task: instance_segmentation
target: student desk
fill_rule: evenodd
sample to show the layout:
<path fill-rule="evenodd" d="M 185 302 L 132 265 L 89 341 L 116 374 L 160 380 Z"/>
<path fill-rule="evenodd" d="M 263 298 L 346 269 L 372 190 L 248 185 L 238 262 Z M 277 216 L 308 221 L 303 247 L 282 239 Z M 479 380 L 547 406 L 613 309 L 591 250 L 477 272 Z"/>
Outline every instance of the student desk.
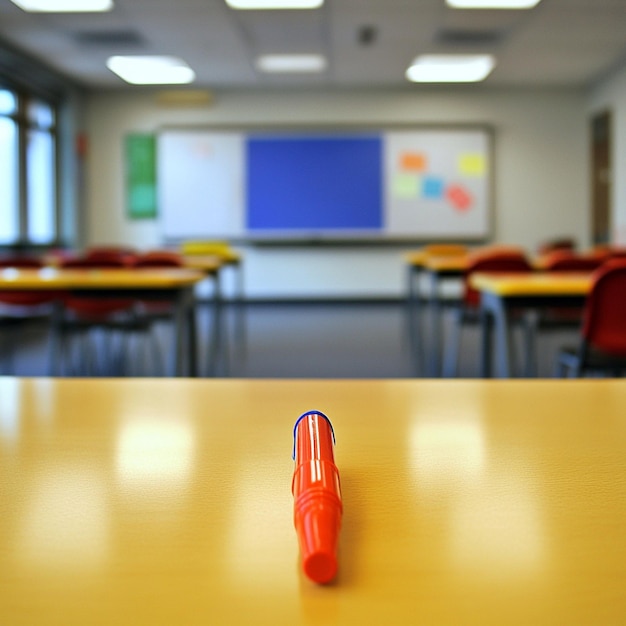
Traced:
<path fill-rule="evenodd" d="M 186 267 L 203 271 L 210 275 L 214 278 L 214 296 L 212 300 L 214 316 L 212 329 L 209 333 L 212 337 L 208 369 L 209 375 L 217 375 L 220 371 L 227 372 L 229 368 L 227 333 L 223 323 L 223 293 L 221 283 L 221 270 L 225 267 L 232 267 L 237 270 L 235 277 L 235 333 L 234 338 L 239 350 L 243 351 L 245 347 L 246 336 L 245 319 L 243 304 L 244 294 L 242 262 L 241 256 L 229 249 L 219 254 L 208 254 L 186 253 L 183 258 Z"/>
<path fill-rule="evenodd" d="M 241 255 L 226 244 L 216 244 L 197 242 L 188 242 L 180 247 L 186 266 L 194 268 L 204 263 L 218 260 L 221 267 L 228 266 L 236 270 L 235 283 L 236 298 L 241 301 L 244 296 L 243 273 L 243 264 Z"/>
<path fill-rule="evenodd" d="M 437 377 L 441 374 L 442 329 L 442 303 L 441 286 L 447 280 L 457 280 L 462 277 L 469 263 L 469 256 L 465 254 L 432 254 L 423 249 L 406 254 L 408 285 L 407 286 L 410 336 L 413 350 L 418 354 L 423 350 L 426 364 L 425 370 L 428 376 Z M 431 326 L 430 343 L 428 347 L 423 340 L 422 325 L 422 305 L 419 292 L 419 278 L 427 274 L 430 278 L 430 295 L 428 299 Z"/>
<path fill-rule="evenodd" d="M 431 376 L 437 377 L 441 375 L 441 359 L 443 335 L 442 324 L 443 301 L 441 293 L 442 286 L 446 281 L 453 280 L 457 281 L 464 276 L 472 260 L 472 255 L 428 255 L 417 252 L 412 258 L 413 267 L 420 267 L 419 272 L 430 276 L 431 282 L 431 296 L 430 300 L 431 320 L 431 345 L 428 356 L 429 372 Z M 409 291 L 409 299 L 416 312 L 417 324 L 419 324 L 420 313 L 419 308 L 419 299 L 415 297 L 414 291 Z M 545 257 L 537 257 L 531 260 L 531 265 L 537 270 L 544 270 L 545 264 Z"/>
<path fill-rule="evenodd" d="M 497 377 L 508 378 L 513 370 L 511 365 L 513 349 L 510 328 L 510 314 L 512 309 L 526 308 L 569 307 L 579 307 L 583 304 L 592 284 L 591 273 L 546 272 L 531 274 L 498 274 L 480 273 L 472 274 L 470 281 L 473 287 L 481 291 L 481 309 L 484 313 L 482 325 L 481 369 L 484 377 L 491 374 L 491 326 L 493 322 L 495 338 L 495 373 Z"/>
<path fill-rule="evenodd" d="M 99 269 L 89 270 L 49 268 L 38 270 L 8 268 L 0 272 L 0 290 L 52 290 L 62 292 L 79 292 L 90 297 L 114 298 L 127 297 L 131 291 L 133 297 L 144 299 L 154 298 L 159 300 L 170 299 L 175 305 L 174 323 L 175 331 L 175 341 L 172 359 L 172 371 L 178 375 L 188 374 L 192 376 L 197 375 L 196 324 L 194 289 L 195 284 L 204 278 L 204 273 L 194 270 L 173 268 L 161 269 Z M 52 351 L 56 350 L 57 334 L 53 328 L 53 340 Z"/>
<path fill-rule="evenodd" d="M 185 268 L 198 270 L 204 272 L 208 275 L 214 276 L 218 275 L 220 268 L 228 264 L 219 257 L 212 255 L 186 255 L 181 258 Z"/>
<path fill-rule="evenodd" d="M 9 625 L 138 626 L 229 624 L 315 625 L 408 624 L 487 626 L 543 624 L 626 624 L 626 535 L 623 528 L 626 517 L 626 384 L 618 381 L 575 381 L 391 380 L 364 381 L 132 379 L 100 380 L 0 378 L 0 623 Z M 335 457 L 341 474 L 344 511 L 339 553 L 339 575 L 334 585 L 316 587 L 300 573 L 291 494 L 293 426 L 298 415 L 315 407 L 331 417 L 336 435 Z"/>
<path fill-rule="evenodd" d="M 423 264 L 423 271 L 431 277 L 431 297 L 430 301 L 431 315 L 431 338 L 432 342 L 429 361 L 430 365 L 430 375 L 438 378 L 441 374 L 441 359 L 443 339 L 443 304 L 442 287 L 445 282 L 451 280 L 458 281 L 465 273 L 470 261 L 470 255 L 448 255 L 444 256 L 432 256 L 426 259 Z"/>

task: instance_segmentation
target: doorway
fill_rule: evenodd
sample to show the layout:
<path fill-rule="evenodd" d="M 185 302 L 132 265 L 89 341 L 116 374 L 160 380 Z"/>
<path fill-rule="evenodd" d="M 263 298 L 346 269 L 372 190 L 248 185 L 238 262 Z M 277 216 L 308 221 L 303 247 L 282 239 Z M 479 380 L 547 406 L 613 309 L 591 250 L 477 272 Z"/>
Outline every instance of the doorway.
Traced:
<path fill-rule="evenodd" d="M 594 116 L 591 121 L 591 156 L 592 198 L 591 214 L 592 240 L 593 245 L 605 244 L 610 243 L 611 199 L 612 172 L 611 155 L 612 118 L 611 111 L 605 111 Z"/>

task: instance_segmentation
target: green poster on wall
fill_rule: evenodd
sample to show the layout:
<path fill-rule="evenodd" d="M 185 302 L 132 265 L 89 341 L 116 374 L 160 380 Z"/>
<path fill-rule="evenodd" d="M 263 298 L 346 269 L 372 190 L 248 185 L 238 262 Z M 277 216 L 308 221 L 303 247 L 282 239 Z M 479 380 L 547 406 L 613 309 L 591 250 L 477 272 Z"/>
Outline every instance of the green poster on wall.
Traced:
<path fill-rule="evenodd" d="M 130 134 L 125 137 L 126 196 L 126 204 L 128 216 L 135 219 L 156 217 L 157 213 L 156 162 L 156 136 L 149 134 Z"/>

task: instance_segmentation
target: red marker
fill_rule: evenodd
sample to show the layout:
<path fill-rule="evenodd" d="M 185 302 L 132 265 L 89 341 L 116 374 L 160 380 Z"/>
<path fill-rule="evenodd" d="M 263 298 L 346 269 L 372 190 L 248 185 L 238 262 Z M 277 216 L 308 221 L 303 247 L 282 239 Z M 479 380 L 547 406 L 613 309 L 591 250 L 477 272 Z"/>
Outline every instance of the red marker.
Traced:
<path fill-rule="evenodd" d="M 294 522 L 299 542 L 303 568 L 306 575 L 315 583 L 328 583 L 335 577 L 337 570 L 337 551 L 342 512 L 342 506 L 339 473 L 334 461 L 333 449 L 334 443 L 334 433 L 329 418 L 319 411 L 309 411 L 298 418 L 294 427 L 294 455 L 295 464 L 292 488 L 294 499 Z"/>

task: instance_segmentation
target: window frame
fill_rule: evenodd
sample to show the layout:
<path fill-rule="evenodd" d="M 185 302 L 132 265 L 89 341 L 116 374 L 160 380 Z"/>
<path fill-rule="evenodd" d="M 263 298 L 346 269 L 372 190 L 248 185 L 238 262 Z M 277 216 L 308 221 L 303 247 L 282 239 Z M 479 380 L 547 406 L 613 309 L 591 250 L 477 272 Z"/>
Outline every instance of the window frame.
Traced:
<path fill-rule="evenodd" d="M 59 118 L 60 110 L 59 103 L 54 99 L 36 92 L 17 87 L 9 82 L 0 78 L 0 90 L 12 92 L 16 99 L 16 110 L 12 113 L 1 113 L 0 117 L 11 120 L 16 124 L 17 136 L 17 149 L 16 162 L 18 171 L 17 194 L 18 228 L 17 237 L 14 241 L 0 242 L 0 248 L 7 249 L 44 249 L 58 246 L 60 241 L 61 211 L 60 169 L 61 165 L 59 133 Z M 53 171 L 51 175 L 54 187 L 52 194 L 52 216 L 53 234 L 51 240 L 43 242 L 32 240 L 29 235 L 28 172 L 28 139 L 29 131 L 45 131 L 50 134 L 53 143 L 52 160 Z M 52 114 L 52 123 L 48 128 L 28 119 L 28 107 L 31 102 L 39 102 L 50 107 Z"/>

